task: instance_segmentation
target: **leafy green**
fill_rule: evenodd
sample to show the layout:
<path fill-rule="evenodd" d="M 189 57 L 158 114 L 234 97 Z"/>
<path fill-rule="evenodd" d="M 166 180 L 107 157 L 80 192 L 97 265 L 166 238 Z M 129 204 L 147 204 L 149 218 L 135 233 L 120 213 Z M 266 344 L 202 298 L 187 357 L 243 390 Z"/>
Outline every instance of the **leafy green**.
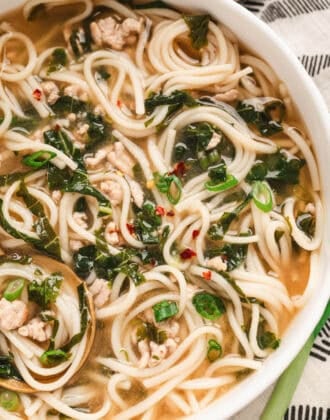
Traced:
<path fill-rule="evenodd" d="M 208 231 L 209 237 L 213 240 L 218 240 L 222 239 L 228 230 L 232 222 L 237 219 L 239 215 L 249 203 L 252 198 L 251 194 L 246 196 L 243 202 L 239 205 L 231 212 L 225 212 L 216 223 L 211 225 Z"/>
<path fill-rule="evenodd" d="M 207 250 L 206 255 L 209 259 L 217 256 L 221 256 L 226 263 L 227 267 L 226 271 L 231 271 L 238 267 L 245 261 L 247 254 L 247 245 L 243 244 L 244 245 L 238 244 L 226 244 L 221 247 L 215 248 L 211 248 Z"/>
<path fill-rule="evenodd" d="M 158 329 L 154 324 L 147 322 L 141 322 L 141 325 L 138 326 L 137 331 L 137 340 L 140 341 L 147 339 L 156 343 L 157 344 L 162 344 L 166 341 L 167 337 L 167 336 L 166 332 Z"/>
<path fill-rule="evenodd" d="M 35 280 L 29 283 L 28 288 L 28 293 L 29 301 L 32 301 L 38 304 L 42 310 L 49 309 L 51 303 L 55 302 L 60 292 L 60 290 L 63 280 L 63 276 L 59 273 L 53 273 L 44 280 L 40 282 Z"/>
<path fill-rule="evenodd" d="M 274 182 L 283 184 L 292 185 L 299 183 L 299 176 L 301 168 L 305 165 L 305 160 L 297 158 L 298 157 L 288 155 L 286 152 L 280 150 L 275 153 L 261 157 L 259 161 L 257 161 L 251 169 L 246 178 L 246 181 L 250 183 L 257 181 L 270 180 L 272 186 L 277 185 Z"/>
<path fill-rule="evenodd" d="M 156 210 L 156 206 L 151 202 L 145 202 L 141 208 L 142 209 L 138 209 L 134 222 L 134 231 L 139 240 L 146 244 L 150 245 L 155 244 L 159 242 L 158 233 L 158 229 L 161 225 L 162 221 L 161 216 L 157 215 Z"/>
<path fill-rule="evenodd" d="M 87 103 L 75 98 L 71 96 L 63 95 L 52 105 L 52 109 L 56 115 L 62 116 L 69 113 L 76 113 L 74 114 L 80 113 L 87 112 L 88 107 Z"/>
<path fill-rule="evenodd" d="M 271 136 L 280 132 L 283 131 L 281 124 L 285 114 L 285 108 L 283 102 L 279 100 L 272 100 L 263 104 L 260 100 L 256 104 L 250 100 L 244 100 L 238 104 L 237 111 L 242 118 L 248 123 L 253 124 L 259 131 L 261 135 L 266 136 Z"/>
<path fill-rule="evenodd" d="M 54 325 L 52 335 L 48 349 L 40 356 L 40 360 L 42 364 L 48 367 L 55 366 L 68 360 L 72 356 L 69 352 L 76 344 L 80 343 L 82 339 L 86 332 L 88 324 L 88 311 L 87 300 L 84 286 L 85 285 L 81 284 L 77 287 L 77 291 L 79 300 L 80 322 L 80 329 L 79 333 L 75 334 L 66 344 L 59 349 L 54 349 L 55 338 L 58 330 L 59 325 L 58 320 L 51 317 L 47 316 L 47 321 L 54 321 Z"/>
<path fill-rule="evenodd" d="M 23 172 L 17 172 L 9 174 L 1 175 L 0 178 L 0 187 L 9 186 L 13 184 L 13 183 L 17 181 L 22 180 L 27 176 L 33 173 L 34 172 L 32 169 L 31 171 Z"/>
<path fill-rule="evenodd" d="M 0 378 L 5 379 L 15 379 L 20 381 L 24 380 L 23 379 L 19 372 L 14 363 L 13 357 L 10 353 L 9 355 L 0 355 Z"/>
<path fill-rule="evenodd" d="M 262 349 L 270 348 L 275 350 L 276 349 L 278 348 L 280 344 L 280 340 L 276 337 L 274 333 L 269 331 L 266 331 L 257 337 L 257 338 L 259 346 Z"/>
<path fill-rule="evenodd" d="M 208 171 L 208 175 L 213 185 L 214 184 L 218 184 L 218 183 L 226 181 L 227 177 L 227 167 L 225 162 L 222 158 L 220 162 L 216 166 L 211 166 Z"/>
<path fill-rule="evenodd" d="M 78 58 L 82 55 L 91 51 L 92 38 L 91 36 L 90 29 L 88 24 L 87 24 L 82 27 L 78 29 L 74 29 L 71 34 L 69 38 L 69 42 L 73 53 Z"/>
<path fill-rule="evenodd" d="M 180 201 L 182 190 L 182 184 L 179 178 L 175 175 L 171 173 L 165 173 L 164 175 L 160 175 L 157 171 L 154 175 L 155 184 L 158 190 L 162 193 L 166 194 L 167 198 L 171 204 L 176 204 Z"/>
<path fill-rule="evenodd" d="M 75 192 L 96 198 L 99 204 L 100 214 L 107 214 L 111 213 L 111 205 L 109 200 L 99 191 L 90 184 L 87 172 L 85 168 L 80 150 L 74 147 L 73 143 L 68 138 L 65 133 L 60 130 L 49 130 L 44 133 L 45 143 L 49 144 L 63 152 L 71 158 L 78 164 L 78 168 L 74 172 L 67 168 L 61 170 L 53 165 L 49 165 L 47 177 L 48 179 L 48 185 L 51 190 L 57 189 L 63 192 Z"/>
<path fill-rule="evenodd" d="M 149 96 L 145 101 L 145 107 L 147 115 L 151 115 L 158 106 L 167 105 L 171 105 L 171 116 L 175 112 L 181 109 L 183 106 L 192 107 L 197 105 L 197 103 L 191 95 L 184 91 L 176 90 L 169 95 L 166 95 L 159 93 L 152 92 Z"/>
<path fill-rule="evenodd" d="M 296 224 L 298 228 L 306 234 L 309 238 L 313 238 L 313 237 L 315 233 L 315 226 L 316 222 L 315 220 L 315 216 L 308 212 L 300 212 L 297 217 L 296 220 Z"/>
<path fill-rule="evenodd" d="M 86 122 L 89 126 L 87 133 L 88 137 L 85 149 L 86 152 L 90 152 L 94 150 L 98 146 L 106 141 L 110 137 L 111 131 L 111 126 L 105 120 L 101 115 L 97 115 L 90 112 L 88 112 L 86 116 Z"/>
<path fill-rule="evenodd" d="M 137 258 L 140 258 L 143 264 L 150 264 L 155 265 L 160 264 L 164 264 L 165 262 L 163 255 L 163 249 L 166 241 L 170 232 L 170 228 L 167 224 L 157 238 L 159 239 L 157 244 L 150 245 L 146 245 L 143 249 L 136 251 Z"/>
<path fill-rule="evenodd" d="M 189 35 L 193 48 L 198 50 L 203 47 L 207 46 L 208 42 L 207 38 L 209 26 L 210 19 L 210 15 L 183 15 L 183 18 L 188 27 L 190 31 Z"/>
<path fill-rule="evenodd" d="M 47 73 L 48 74 L 52 73 L 52 72 L 61 70 L 62 68 L 66 66 L 68 60 L 67 59 L 67 55 L 65 49 L 61 48 L 56 48 L 51 55 L 51 57 Z"/>
<path fill-rule="evenodd" d="M 17 194 L 18 196 L 22 197 L 28 209 L 38 218 L 34 224 L 35 231 L 39 238 L 40 244 L 34 244 L 37 248 L 58 259 L 61 259 L 61 251 L 60 246 L 59 239 L 52 227 L 46 215 L 42 205 L 35 197 L 28 192 L 28 190 L 23 181 L 21 181 Z"/>
<path fill-rule="evenodd" d="M 81 248 L 75 253 L 74 252 L 73 258 L 74 270 L 79 277 L 83 278 L 87 278 L 93 269 L 95 264 L 95 261 L 97 253 L 97 249 L 95 245 L 88 245 Z"/>
<path fill-rule="evenodd" d="M 136 250 L 125 249 L 115 255 L 110 254 L 107 250 L 107 244 L 105 249 L 102 241 L 98 240 L 96 245 L 91 245 L 80 248 L 73 256 L 74 270 L 80 277 L 85 278 L 94 270 L 99 278 L 102 278 L 108 281 L 112 282 L 118 273 L 122 272 L 132 279 L 135 284 L 139 284 L 144 281 L 144 276 L 139 270 L 139 266 L 137 262 L 130 260 L 136 254 Z"/>

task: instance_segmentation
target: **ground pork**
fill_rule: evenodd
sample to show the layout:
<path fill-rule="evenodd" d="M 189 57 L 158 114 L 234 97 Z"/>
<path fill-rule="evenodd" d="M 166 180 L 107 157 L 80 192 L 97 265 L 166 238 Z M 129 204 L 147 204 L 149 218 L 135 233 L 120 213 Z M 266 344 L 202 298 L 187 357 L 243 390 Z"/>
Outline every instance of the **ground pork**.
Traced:
<path fill-rule="evenodd" d="M 207 267 L 213 269 L 217 271 L 226 271 L 227 267 L 227 265 L 225 261 L 224 262 L 221 256 L 217 256 L 207 260 Z"/>
<path fill-rule="evenodd" d="M 47 99 L 47 102 L 51 105 L 55 104 L 57 100 L 58 100 L 60 96 L 59 93 L 59 89 L 57 85 L 52 81 L 45 81 L 41 83 L 41 85 L 42 89 Z"/>
<path fill-rule="evenodd" d="M 19 328 L 18 331 L 19 334 L 25 337 L 29 337 L 36 341 L 43 342 L 47 340 L 51 337 L 52 331 L 52 327 L 50 324 L 43 321 L 38 317 L 31 319 L 26 325 L 25 325 Z"/>
<path fill-rule="evenodd" d="M 0 301 L 0 329 L 7 330 L 14 330 L 22 326 L 25 322 L 28 316 L 28 310 L 26 304 L 20 300 L 15 300 L 11 302 L 3 298 Z"/>
<path fill-rule="evenodd" d="M 136 39 L 136 34 L 139 34 L 142 30 L 143 26 L 142 21 L 130 18 L 126 18 L 122 23 L 117 22 L 114 18 L 110 17 L 106 17 L 108 18 L 98 20 L 97 22 L 92 22 L 90 26 L 92 36 L 94 43 L 98 46 L 102 46 L 102 45 L 110 47 L 116 50 L 122 50 L 125 45 L 130 45 L 134 43 Z"/>
<path fill-rule="evenodd" d="M 89 290 L 93 296 L 95 306 L 98 308 L 102 307 L 108 300 L 110 296 L 111 292 L 110 288 L 109 287 L 109 283 L 105 280 L 97 278 L 90 287 Z"/>
<path fill-rule="evenodd" d="M 116 182 L 111 180 L 106 180 L 108 181 L 101 182 L 100 187 L 101 191 L 108 197 L 111 203 L 114 207 L 119 205 L 122 201 L 123 197 L 123 194 L 121 186 Z"/>

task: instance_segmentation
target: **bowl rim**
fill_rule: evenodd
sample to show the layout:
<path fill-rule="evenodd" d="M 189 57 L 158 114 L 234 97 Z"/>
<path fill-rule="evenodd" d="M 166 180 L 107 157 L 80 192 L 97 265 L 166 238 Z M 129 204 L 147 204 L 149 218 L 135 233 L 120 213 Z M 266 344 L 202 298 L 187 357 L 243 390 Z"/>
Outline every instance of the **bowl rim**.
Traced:
<path fill-rule="evenodd" d="M 330 240 L 330 228 L 327 213 L 330 209 L 330 185 L 322 181 L 326 179 L 328 158 L 330 153 L 330 122 L 328 109 L 320 92 L 299 61 L 287 45 L 269 26 L 233 0 L 189 0 L 163 0 L 168 4 L 176 7 L 207 12 L 221 22 L 231 21 L 225 24 L 241 39 L 240 32 L 246 31 L 244 35 L 244 42 L 249 48 L 267 61 L 284 82 L 291 78 L 292 82 L 286 84 L 313 141 L 313 145 L 316 155 L 320 172 L 322 198 L 325 209 L 325 225 L 323 243 L 319 252 L 320 259 L 318 277 L 323 279 L 318 284 L 308 302 L 295 317 L 288 328 L 282 340 L 282 346 L 265 361 L 261 369 L 252 374 L 198 413 L 189 417 L 191 419 L 204 420 L 207 416 L 209 420 L 220 420 L 233 416 L 262 394 L 269 386 L 273 384 L 294 358 L 307 340 L 321 316 L 330 296 L 330 281 L 326 282 L 326 278 L 330 273 L 330 247 L 325 246 Z M 16 8 L 24 4 L 25 0 L 12 0 L 11 4 L 0 4 L 0 15 Z M 297 89 L 298 84 L 302 94 Z"/>
<path fill-rule="evenodd" d="M 328 160 L 330 145 L 330 123 L 328 109 L 320 92 L 298 59 L 284 41 L 264 22 L 259 19 L 241 5 L 236 3 L 232 0 L 209 0 L 205 2 L 198 0 L 185 0 L 184 7 L 188 9 L 207 12 L 226 25 L 240 39 L 239 32 L 248 29 L 252 32 L 245 32 L 247 42 L 244 38 L 244 44 L 262 58 L 268 62 L 282 81 L 287 82 L 286 72 L 291 75 L 292 82 L 286 84 L 312 139 L 320 173 L 322 198 L 326 214 L 330 207 L 330 188 L 322 181 L 326 179 L 326 164 Z M 321 278 L 305 306 L 298 313 L 291 322 L 282 339 L 282 345 L 264 363 L 261 369 L 252 374 L 216 400 L 200 412 L 188 418 L 202 420 L 206 418 L 210 420 L 226 419 L 236 414 L 259 396 L 276 381 L 302 348 L 322 315 L 330 296 L 330 282 L 325 280 L 330 271 L 330 249 L 326 249 L 326 244 L 330 239 L 330 232 L 327 217 L 325 215 L 325 227 L 323 241 L 319 254 L 320 258 L 318 277 Z M 182 6 L 182 0 L 164 0 L 169 4 L 178 7 Z M 296 91 L 298 85 L 304 94 L 299 96 Z M 301 100 L 302 95 L 306 99 L 304 104 Z M 262 38 L 263 48 L 258 38 Z M 309 100 L 309 109 L 305 106 Z M 222 10 L 216 12 L 217 7 Z M 271 55 L 274 54 L 274 63 Z M 280 62 L 283 68 L 278 67 Z M 273 53 L 270 52 L 273 47 Z"/>

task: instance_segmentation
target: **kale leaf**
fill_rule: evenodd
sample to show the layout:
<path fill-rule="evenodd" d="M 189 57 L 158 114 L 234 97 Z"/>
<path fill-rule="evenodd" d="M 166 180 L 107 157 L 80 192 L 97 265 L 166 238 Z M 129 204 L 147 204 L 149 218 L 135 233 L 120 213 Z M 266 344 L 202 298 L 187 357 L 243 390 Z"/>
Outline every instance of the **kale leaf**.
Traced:
<path fill-rule="evenodd" d="M 9 355 L 0 355 L 0 378 L 3 379 L 13 379 L 17 380 L 22 381 L 23 379 L 15 365 L 13 357 L 10 353 Z"/>
<path fill-rule="evenodd" d="M 51 57 L 47 73 L 48 74 L 52 73 L 52 72 L 61 70 L 62 68 L 66 66 L 68 60 L 67 59 L 67 55 L 65 49 L 61 48 L 55 48 L 51 55 Z"/>
<path fill-rule="evenodd" d="M 49 309 L 51 303 L 54 303 L 58 297 L 63 280 L 63 276 L 59 273 L 53 273 L 44 280 L 40 282 L 35 280 L 29 283 L 28 288 L 28 295 L 29 301 L 32 301 L 38 304 L 42 310 Z"/>
<path fill-rule="evenodd" d="M 232 222 L 237 219 L 239 215 L 243 210 L 249 203 L 252 198 L 251 194 L 246 196 L 243 202 L 239 205 L 231 212 L 225 212 L 216 223 L 212 224 L 209 229 L 208 232 L 209 237 L 213 240 L 221 240 L 224 236 L 228 230 Z"/>
<path fill-rule="evenodd" d="M 285 113 L 285 108 L 283 102 L 279 100 L 272 100 L 268 102 L 264 103 L 261 100 L 256 104 L 250 100 L 244 100 L 238 104 L 237 111 L 242 118 L 248 123 L 254 125 L 259 131 L 261 135 L 266 136 L 271 136 L 280 132 L 283 131 L 281 123 L 284 117 Z"/>
<path fill-rule="evenodd" d="M 72 171 L 68 168 L 60 169 L 51 164 L 49 164 L 47 173 L 48 185 L 51 190 L 59 189 L 63 192 L 74 192 L 89 196 L 96 198 L 99 204 L 100 215 L 109 214 L 111 211 L 111 205 L 109 200 L 99 191 L 90 184 L 87 172 L 84 164 L 82 155 L 79 149 L 75 148 L 73 144 L 63 131 L 59 130 L 49 130 L 44 133 L 45 143 L 50 145 L 63 152 L 71 158 L 78 164 L 78 168 L 74 171 Z"/>
<path fill-rule="evenodd" d="M 139 240 L 145 244 L 150 245 L 155 244 L 159 242 L 158 229 L 162 223 L 161 216 L 156 214 L 156 206 L 151 202 L 145 202 L 141 208 L 137 210 L 136 215 L 134 222 L 134 231 Z"/>
<path fill-rule="evenodd" d="M 306 234 L 309 238 L 313 238 L 313 237 L 315 233 L 315 226 L 316 222 L 315 220 L 315 216 L 308 212 L 300 212 L 297 217 L 296 220 L 296 224 L 298 228 Z"/>
<path fill-rule="evenodd" d="M 40 240 L 40 245 L 35 245 L 37 248 L 58 259 L 61 259 L 61 251 L 60 246 L 59 239 L 52 227 L 46 215 L 43 207 L 41 203 L 32 195 L 28 191 L 28 190 L 23 181 L 21 181 L 17 194 L 18 196 L 22 197 L 28 209 L 38 218 L 34 225 L 35 230 Z"/>
<path fill-rule="evenodd" d="M 145 107 L 147 115 L 152 114 L 155 109 L 159 106 L 166 105 L 170 105 L 172 108 L 172 112 L 175 108 L 175 112 L 182 108 L 184 106 L 192 107 L 197 105 L 196 101 L 191 95 L 184 91 L 175 90 L 175 91 L 168 95 L 166 95 L 159 93 L 152 92 L 149 96 L 145 101 Z"/>
<path fill-rule="evenodd" d="M 221 256 L 226 263 L 227 267 L 226 271 L 231 271 L 238 267 L 245 261 L 247 254 L 247 245 L 243 244 L 244 245 L 238 244 L 226 244 L 221 247 L 207 249 L 206 255 L 209 259 L 217 256 Z"/>
<path fill-rule="evenodd" d="M 209 26 L 210 19 L 210 15 L 183 15 L 183 18 L 189 29 L 189 35 L 193 48 L 199 50 L 204 47 L 209 43 L 207 38 Z"/>
<path fill-rule="evenodd" d="M 246 178 L 246 181 L 250 183 L 257 181 L 270 180 L 273 187 L 275 186 L 274 182 L 289 185 L 299 184 L 299 177 L 301 168 L 305 165 L 305 160 L 289 155 L 283 151 L 280 150 L 275 153 L 261 157 L 259 161 L 257 161 L 251 169 Z"/>

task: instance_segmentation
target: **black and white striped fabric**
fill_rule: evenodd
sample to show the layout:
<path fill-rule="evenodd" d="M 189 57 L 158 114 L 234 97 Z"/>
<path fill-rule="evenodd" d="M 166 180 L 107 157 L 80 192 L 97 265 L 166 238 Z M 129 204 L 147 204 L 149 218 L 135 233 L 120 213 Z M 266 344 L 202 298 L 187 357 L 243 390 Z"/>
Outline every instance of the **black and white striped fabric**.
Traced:
<path fill-rule="evenodd" d="M 322 93 L 330 110 L 330 0 L 240 0 L 239 2 L 265 22 L 285 41 L 299 58 L 307 71 L 314 80 Z M 315 341 L 301 381 L 294 396 L 292 403 L 283 420 L 330 420 L 330 318 Z M 258 420 L 271 393 L 271 388 L 258 399 L 231 420 Z"/>

